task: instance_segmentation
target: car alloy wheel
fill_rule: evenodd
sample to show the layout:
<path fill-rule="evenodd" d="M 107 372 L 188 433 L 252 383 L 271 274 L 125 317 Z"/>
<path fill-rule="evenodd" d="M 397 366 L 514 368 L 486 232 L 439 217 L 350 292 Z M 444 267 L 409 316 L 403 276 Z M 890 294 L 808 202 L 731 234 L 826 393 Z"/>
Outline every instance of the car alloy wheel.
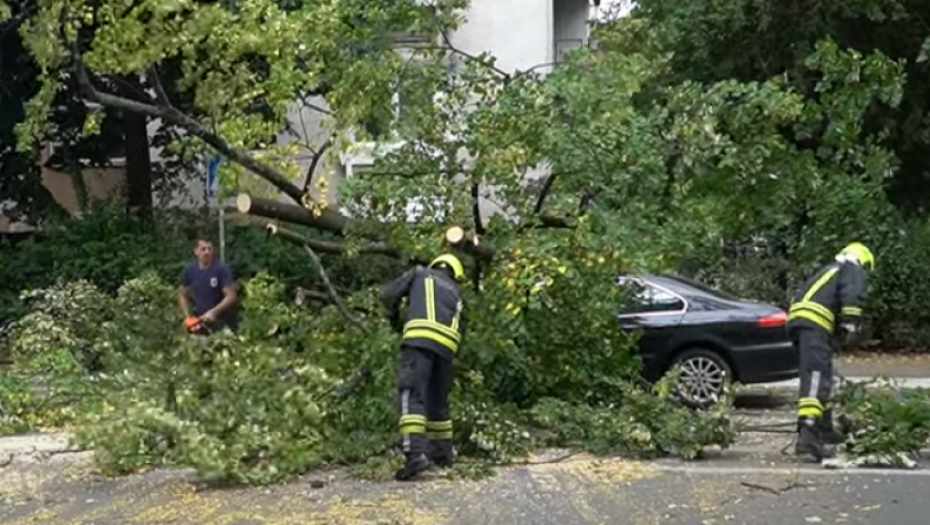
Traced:
<path fill-rule="evenodd" d="M 680 369 L 678 381 L 678 389 L 680 394 L 687 402 L 701 406 L 713 404 L 723 393 L 729 371 L 717 360 L 704 355 L 693 355 L 682 359 L 679 363 Z"/>

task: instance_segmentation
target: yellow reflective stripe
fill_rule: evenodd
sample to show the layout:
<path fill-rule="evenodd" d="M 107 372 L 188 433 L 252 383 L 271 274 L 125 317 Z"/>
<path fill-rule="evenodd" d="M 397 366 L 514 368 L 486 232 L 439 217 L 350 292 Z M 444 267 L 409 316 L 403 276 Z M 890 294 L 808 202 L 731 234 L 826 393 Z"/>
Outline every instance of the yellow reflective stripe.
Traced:
<path fill-rule="evenodd" d="M 832 311 L 821 304 L 811 301 L 807 301 L 805 302 L 799 302 L 791 305 L 789 312 L 799 310 L 809 310 L 823 317 L 829 321 L 834 321 L 835 317 Z"/>
<path fill-rule="evenodd" d="M 798 402 L 799 407 L 816 407 L 822 409 L 824 408 L 823 403 L 818 399 L 814 397 L 801 397 Z"/>
<path fill-rule="evenodd" d="M 453 352 L 457 351 L 458 346 L 457 342 L 433 331 L 425 329 L 413 329 L 409 330 L 404 330 L 403 339 L 407 339 L 420 338 L 434 341 L 448 348 Z"/>
<path fill-rule="evenodd" d="M 803 408 L 799 408 L 798 413 L 798 417 L 807 417 L 818 418 L 822 417 L 823 413 L 821 409 L 814 407 L 807 407 Z"/>
<path fill-rule="evenodd" d="M 459 321 L 462 309 L 462 303 L 460 300 L 457 304 L 455 313 L 452 320 L 451 325 L 452 330 L 458 333 L 459 329 Z"/>
<path fill-rule="evenodd" d="M 440 323 L 426 320 L 416 319 L 407 322 L 404 326 L 404 330 L 405 334 L 409 330 L 417 329 L 434 330 L 451 339 L 459 343 L 460 338 L 459 333 Z"/>
<path fill-rule="evenodd" d="M 858 307 L 851 306 L 841 307 L 841 314 L 848 316 L 862 316 L 862 308 Z"/>
<path fill-rule="evenodd" d="M 435 294 L 434 281 L 432 277 L 427 277 L 424 282 L 426 312 L 427 320 L 436 322 L 435 309 Z"/>
<path fill-rule="evenodd" d="M 826 285 L 829 281 L 837 272 L 839 268 L 832 268 L 826 272 L 811 286 L 803 297 L 801 302 L 808 302 L 822 287 Z"/>
<path fill-rule="evenodd" d="M 411 414 L 401 416 L 399 424 L 402 433 L 413 434 L 421 434 L 426 432 L 426 417 L 421 415 Z"/>
<path fill-rule="evenodd" d="M 453 438 L 453 425 L 451 420 L 447 420 L 445 421 L 428 421 L 426 425 L 427 434 L 430 439 L 447 440 Z"/>
<path fill-rule="evenodd" d="M 822 417 L 824 409 L 823 405 L 817 398 L 807 397 L 803 397 L 799 399 L 798 406 L 798 417 L 811 417 L 818 418 Z"/>
<path fill-rule="evenodd" d="M 834 323 L 827 319 L 825 319 L 820 315 L 814 312 L 801 309 L 792 311 L 791 312 L 788 317 L 789 321 L 799 319 L 806 319 L 822 327 L 831 333 L 834 329 Z"/>

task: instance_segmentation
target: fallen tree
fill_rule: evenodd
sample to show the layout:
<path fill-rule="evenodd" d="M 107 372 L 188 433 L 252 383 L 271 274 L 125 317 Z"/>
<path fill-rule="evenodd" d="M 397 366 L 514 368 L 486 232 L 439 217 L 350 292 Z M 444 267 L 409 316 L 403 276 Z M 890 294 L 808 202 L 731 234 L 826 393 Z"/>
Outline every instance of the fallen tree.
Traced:
<path fill-rule="evenodd" d="M 244 308 L 249 312 L 238 335 L 217 334 L 204 341 L 186 337 L 178 327 L 170 285 L 148 275 L 126 283 L 114 298 L 83 282 L 65 284 L 31 294 L 32 310 L 15 328 L 12 340 L 15 367 L 0 384 L 0 403 L 9 408 L 0 420 L 2 432 L 77 423 L 77 442 L 96 451 L 97 463 L 109 474 L 129 473 L 154 464 L 193 466 L 205 480 L 259 483 L 274 481 L 319 465 L 392 459 L 396 424 L 393 403 L 395 356 L 399 336 L 379 314 L 375 296 L 354 293 L 343 306 L 325 307 L 308 316 L 287 298 L 284 286 L 263 275 L 246 283 Z M 734 437 L 725 401 L 717 411 L 697 413 L 677 404 L 666 381 L 651 393 L 624 379 L 632 363 L 620 350 L 629 343 L 625 335 L 605 329 L 597 316 L 570 321 L 588 333 L 560 341 L 554 334 L 566 327 L 552 322 L 550 311 L 531 305 L 519 316 L 506 321 L 537 328 L 519 347 L 500 338 L 500 315 L 487 315 L 514 298 L 487 289 L 485 302 L 476 304 L 469 340 L 461 356 L 453 400 L 456 444 L 462 461 L 515 462 L 541 445 L 576 446 L 599 452 L 651 457 L 673 454 L 692 458 L 708 445 L 726 445 Z M 562 302 L 585 291 L 555 284 L 547 299 Z M 39 378 L 44 397 L 24 386 L 26 378 Z M 100 367 L 93 381 L 84 377 L 85 366 L 92 361 Z M 351 373 L 359 364 L 366 370 L 364 383 Z M 533 351 L 539 340 L 547 341 L 547 353 Z M 587 350 L 582 355 L 571 342 L 582 342 Z M 91 318 L 108 318 L 106 323 L 88 323 Z M 334 300 L 329 291 L 319 297 Z"/>
<path fill-rule="evenodd" d="M 667 391 L 635 387 L 634 340 L 617 330 L 613 314 L 622 297 L 614 279 L 619 271 L 671 269 L 683 253 L 717 249 L 721 240 L 753 234 L 783 220 L 781 212 L 824 186 L 832 188 L 819 211 L 853 225 L 870 211 L 857 196 L 872 193 L 892 162 L 882 149 L 859 139 L 861 116 L 871 101 L 893 104 L 901 79 L 896 64 L 880 56 L 864 57 L 823 42 L 806 63 L 811 76 L 826 79 L 814 101 L 773 80 L 762 83 L 660 84 L 666 57 L 648 53 L 581 53 L 547 78 L 528 72 L 501 72 L 489 57 L 471 57 L 446 45 L 418 48 L 416 61 L 404 60 L 382 37 L 399 26 L 443 32 L 459 3 L 441 2 L 436 16 L 405 2 L 306 2 L 289 11 L 262 0 L 235 12 L 217 4 L 139 7 L 128 12 L 115 4 L 98 4 L 99 23 L 91 27 L 67 5 L 42 2 L 28 33 L 29 49 L 46 72 L 44 95 L 69 78 L 103 107 L 139 112 L 181 128 L 234 162 L 222 175 L 255 174 L 237 200 L 237 210 L 266 220 L 268 231 L 301 247 L 309 257 L 308 271 L 320 275 L 328 305 L 309 313 L 291 306 L 281 284 L 265 277 L 249 282 L 243 335 L 213 337 L 198 347 L 171 327 L 177 325 L 169 287 L 151 278 L 129 281 L 115 300 L 74 283 L 53 288 L 16 333 L 19 373 L 40 373 L 56 382 L 52 390 L 95 397 L 101 415 L 84 429 L 83 442 L 105 452 L 101 460 L 116 472 L 155 462 L 193 465 L 207 478 L 267 482 L 321 463 L 361 461 L 390 452 L 394 438 L 397 335 L 382 317 L 375 288 L 336 291 L 317 253 L 427 259 L 451 245 L 473 255 L 485 278 L 465 291 L 469 324 L 455 387 L 456 443 L 463 454 L 504 461 L 541 444 L 568 444 L 650 457 L 671 454 L 693 457 L 706 445 L 728 445 L 734 434 L 725 412 L 695 413 L 677 405 Z M 372 121 L 382 120 L 404 140 L 377 158 L 373 172 L 344 180 L 337 200 L 360 209 L 352 220 L 309 197 L 312 187 L 326 197 L 330 178 L 312 176 L 343 140 L 395 140 L 394 134 L 364 131 Z M 325 115 L 336 132 L 323 143 L 270 147 L 268 137 L 280 133 L 295 100 L 325 94 Z M 108 94 L 103 87 L 111 76 L 142 75 L 150 91 L 135 100 Z M 30 106 L 30 120 L 20 128 L 24 147 L 42 138 L 43 102 L 41 95 Z M 814 155 L 785 138 L 786 128 L 822 137 L 824 156 Z M 528 196 L 523 184 L 530 169 L 546 164 L 550 170 L 538 193 Z M 483 188 L 512 219 L 475 212 Z M 298 225 L 340 234 L 343 243 L 324 242 L 297 231 Z M 84 360 L 94 358 L 106 372 L 98 382 L 83 382 Z M 310 151 L 313 159 L 301 185 L 292 151 Z M 395 117 L 389 101 L 396 90 L 411 102 Z M 445 61 L 452 54 L 464 60 L 452 75 Z M 191 112 L 178 109 L 181 98 L 194 101 Z M 818 223 L 823 238 L 839 233 Z M 295 203 L 279 203 L 281 193 Z"/>

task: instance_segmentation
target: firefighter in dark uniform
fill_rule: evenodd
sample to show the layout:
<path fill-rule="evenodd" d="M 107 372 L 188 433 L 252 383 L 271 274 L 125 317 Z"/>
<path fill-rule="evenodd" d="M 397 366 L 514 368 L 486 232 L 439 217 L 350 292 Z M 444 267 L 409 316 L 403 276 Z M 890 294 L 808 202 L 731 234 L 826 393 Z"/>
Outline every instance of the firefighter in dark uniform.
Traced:
<path fill-rule="evenodd" d="M 833 356 L 836 337 L 849 342 L 859 334 L 863 303 L 867 294 L 867 272 L 874 268 L 874 256 L 866 246 L 858 242 L 847 245 L 836 257 L 835 261 L 823 266 L 804 283 L 793 298 L 788 317 L 788 330 L 799 356 L 800 382 L 796 452 L 800 456 L 809 455 L 818 461 L 833 455 L 833 447 L 844 439 L 833 428 L 832 410 L 829 404 L 832 396 L 833 380 Z"/>
<path fill-rule="evenodd" d="M 394 475 L 397 480 L 408 480 L 431 467 L 431 463 L 441 467 L 451 467 L 453 463 L 453 430 L 448 401 L 448 396 L 452 387 L 453 359 L 459 347 L 464 330 L 463 305 L 458 284 L 464 277 L 464 269 L 460 260 L 452 254 L 444 254 L 433 260 L 428 268 L 418 267 L 409 270 L 395 280 L 384 285 L 381 291 L 381 300 L 388 309 L 389 315 L 396 323 L 402 298 L 408 298 L 407 322 L 403 325 L 398 382 L 399 423 L 402 449 L 405 456 L 405 466 Z"/>

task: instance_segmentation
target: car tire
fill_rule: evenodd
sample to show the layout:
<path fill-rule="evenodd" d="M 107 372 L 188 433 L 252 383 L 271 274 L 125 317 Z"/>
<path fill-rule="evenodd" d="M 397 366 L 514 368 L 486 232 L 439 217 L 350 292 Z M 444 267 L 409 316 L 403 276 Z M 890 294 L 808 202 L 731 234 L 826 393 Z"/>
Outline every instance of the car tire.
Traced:
<path fill-rule="evenodd" d="M 678 395 L 684 404 L 693 408 L 707 408 L 715 404 L 724 392 L 728 384 L 732 382 L 733 375 L 732 370 L 727 361 L 719 352 L 702 348 L 693 348 L 680 353 L 674 360 L 671 367 L 680 366 L 678 383 L 676 389 Z"/>

